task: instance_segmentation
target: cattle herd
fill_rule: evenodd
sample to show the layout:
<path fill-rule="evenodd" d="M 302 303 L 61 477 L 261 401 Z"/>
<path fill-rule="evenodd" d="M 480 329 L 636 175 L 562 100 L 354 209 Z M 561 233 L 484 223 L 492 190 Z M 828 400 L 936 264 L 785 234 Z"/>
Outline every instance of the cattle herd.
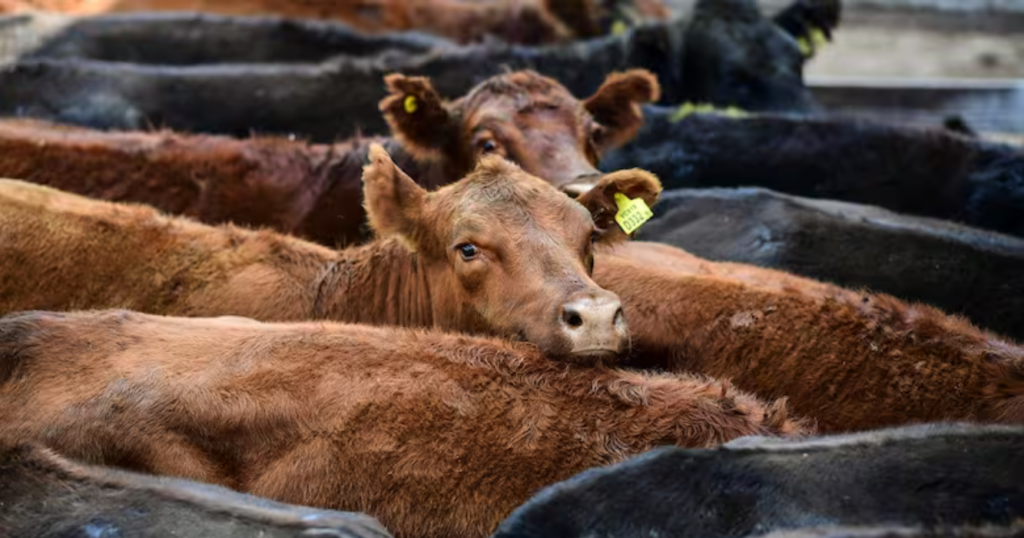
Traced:
<path fill-rule="evenodd" d="M 768 16 L 751 0 L 698 0 L 684 15 L 657 0 L 106 0 L 0 2 L 0 132 L 0 532 L 0 537 L 80 537 L 617 538 L 1024 537 L 1024 169 L 1024 149 L 949 124 L 923 129 L 829 115 L 816 104 L 802 77 L 805 65 L 840 30 L 840 0 L 798 0 Z"/>

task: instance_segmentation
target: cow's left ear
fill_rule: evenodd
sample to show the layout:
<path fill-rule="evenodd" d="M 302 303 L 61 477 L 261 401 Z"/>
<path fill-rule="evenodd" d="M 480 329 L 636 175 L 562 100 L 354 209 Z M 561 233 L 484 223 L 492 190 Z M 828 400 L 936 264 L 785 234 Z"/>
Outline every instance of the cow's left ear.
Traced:
<path fill-rule="evenodd" d="M 380 236 L 396 235 L 402 237 L 409 246 L 415 250 L 418 242 L 418 233 L 423 227 L 423 214 L 427 196 L 427 192 L 417 184 L 395 164 L 385 149 L 380 144 L 372 144 L 369 149 L 369 163 L 364 167 L 362 175 L 365 207 L 371 227 Z"/>
<path fill-rule="evenodd" d="M 660 97 L 660 87 L 656 77 L 648 71 L 641 69 L 636 69 L 618 73 L 611 73 L 594 95 L 584 101 L 585 108 L 603 128 L 598 134 L 597 144 L 600 152 L 622 145 L 634 138 L 644 122 L 640 104 L 657 101 Z"/>
<path fill-rule="evenodd" d="M 639 169 L 631 169 L 614 172 L 606 175 L 591 189 L 578 197 L 577 201 L 585 206 L 591 213 L 601 242 L 606 244 L 618 242 L 626 239 L 630 236 L 622 228 L 615 218 L 619 210 L 619 206 L 616 200 L 616 194 L 623 195 L 627 200 L 641 199 L 649 208 L 655 204 L 662 190 L 662 185 L 655 175 Z"/>
<path fill-rule="evenodd" d="M 459 131 L 457 121 L 426 77 L 409 77 L 399 74 L 391 74 L 384 78 L 390 94 L 380 102 L 379 107 L 390 127 L 393 135 L 413 156 L 428 157 L 450 150 L 450 145 L 457 142 Z"/>

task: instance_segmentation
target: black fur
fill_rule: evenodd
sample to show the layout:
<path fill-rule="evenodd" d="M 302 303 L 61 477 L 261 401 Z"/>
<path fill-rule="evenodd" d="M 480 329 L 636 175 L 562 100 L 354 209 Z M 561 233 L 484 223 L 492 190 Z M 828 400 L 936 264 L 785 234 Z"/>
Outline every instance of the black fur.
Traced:
<path fill-rule="evenodd" d="M 810 33 L 814 28 L 822 31 L 826 38 L 831 40 L 833 30 L 839 25 L 842 7 L 840 0 L 797 0 L 774 17 L 774 23 L 795 38 L 809 38 Z"/>
<path fill-rule="evenodd" d="M 170 536 L 185 538 L 220 538 L 261 536 L 266 538 L 305 537 L 362 538 L 391 538 L 375 519 L 365 515 L 289 505 L 231 491 L 225 488 L 177 479 L 156 477 L 95 467 L 80 467 L 39 448 L 31 446 L 15 446 L 0 451 L 0 536 L 7 538 L 82 538 L 90 537 L 159 538 Z"/>
<path fill-rule="evenodd" d="M 333 56 L 372 57 L 390 51 L 413 55 L 455 44 L 447 40 L 413 32 L 369 35 L 353 30 L 346 25 L 322 21 L 268 17 L 236 17 L 199 13 L 142 13 L 103 15 L 76 20 L 37 48 L 24 55 L 22 59 L 88 59 L 102 61 L 180 66 L 206 64 L 320 62 Z"/>
<path fill-rule="evenodd" d="M 501 524 L 494 538 L 671 537 L 729 538 L 765 534 L 772 531 L 820 526 L 875 525 L 1008 525 L 1024 515 L 1024 429 L 931 425 L 824 438 L 815 444 L 745 437 L 714 450 L 665 448 L 610 467 L 590 470 L 542 491 Z"/>
<path fill-rule="evenodd" d="M 848 288 L 866 288 L 907 300 L 935 305 L 949 313 L 966 316 L 976 324 L 1024 343 L 1024 239 L 925 218 L 905 216 L 875 207 L 790 196 L 761 188 L 667 190 L 653 209 L 657 216 L 638 230 L 638 239 L 668 243 L 706 259 L 748 263 L 832 282 Z"/>
<path fill-rule="evenodd" d="M 461 47 L 439 46 L 423 53 L 415 53 L 428 42 L 422 36 L 358 37 L 341 25 L 275 22 L 206 16 L 192 19 L 171 16 L 127 15 L 83 21 L 16 64 L 0 72 L 0 114 L 40 118 L 100 128 L 140 129 L 152 125 L 187 131 L 248 136 L 251 132 L 293 134 L 319 141 L 331 141 L 356 134 L 382 134 L 388 130 L 376 106 L 385 95 L 383 77 L 390 72 L 429 76 L 442 97 L 455 98 L 486 78 L 509 69 L 533 69 L 557 79 L 581 99 L 594 93 L 610 72 L 639 66 L 654 72 L 662 86 L 663 103 L 697 101 L 752 110 L 810 111 L 813 103 L 802 79 L 803 60 L 795 41 L 757 11 L 752 0 L 719 0 L 698 5 L 692 19 L 645 25 L 624 34 L 551 47 L 524 47 L 495 44 Z M 315 59 L 318 50 L 329 60 L 319 63 L 183 65 L 229 57 L 232 61 L 280 61 L 288 58 Z M 153 61 L 174 66 L 100 62 L 89 58 Z M 734 10 L 741 7 L 753 16 L 737 17 Z M 301 45 L 276 45 L 287 40 Z M 127 30 L 138 19 L 139 29 Z M 266 45 L 252 45 L 265 37 Z"/>
<path fill-rule="evenodd" d="M 1024 152 L 1018 148 L 956 135 L 941 129 L 923 130 L 850 120 L 762 115 L 739 119 L 699 113 L 672 123 L 666 110 L 648 106 L 645 123 L 635 141 L 606 155 L 600 167 L 605 170 L 639 167 L 658 175 L 666 189 L 685 188 L 759 186 L 790 194 L 880 206 L 898 212 L 952 220 L 981 228 L 1024 237 Z"/>

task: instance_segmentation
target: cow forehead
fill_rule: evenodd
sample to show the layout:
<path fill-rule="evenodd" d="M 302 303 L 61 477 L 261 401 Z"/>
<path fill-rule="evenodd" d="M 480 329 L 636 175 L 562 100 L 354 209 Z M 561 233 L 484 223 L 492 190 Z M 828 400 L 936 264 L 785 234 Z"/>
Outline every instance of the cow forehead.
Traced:
<path fill-rule="evenodd" d="M 532 79 L 515 81 L 504 77 L 497 77 L 486 82 L 467 95 L 461 104 L 464 113 L 471 123 L 478 123 L 489 120 L 508 121 L 538 112 L 561 111 L 584 119 L 587 114 L 581 103 L 561 85 L 543 77 L 538 80 Z"/>
<path fill-rule="evenodd" d="M 466 178 L 435 193 L 439 203 L 454 209 L 452 224 L 464 229 L 468 227 L 479 229 L 497 226 L 509 226 L 539 228 L 573 228 L 581 225 L 588 226 L 592 225 L 591 217 L 584 207 L 544 181 L 515 168 L 511 171 L 486 170 L 475 172 Z"/>
<path fill-rule="evenodd" d="M 520 96 L 516 97 L 504 96 L 481 104 L 468 112 L 467 116 L 471 122 L 480 123 L 489 120 L 512 121 L 542 114 L 548 115 L 556 114 L 581 121 L 588 119 L 589 115 L 580 102 L 570 99 L 554 99 L 545 97 L 527 96 Z"/>

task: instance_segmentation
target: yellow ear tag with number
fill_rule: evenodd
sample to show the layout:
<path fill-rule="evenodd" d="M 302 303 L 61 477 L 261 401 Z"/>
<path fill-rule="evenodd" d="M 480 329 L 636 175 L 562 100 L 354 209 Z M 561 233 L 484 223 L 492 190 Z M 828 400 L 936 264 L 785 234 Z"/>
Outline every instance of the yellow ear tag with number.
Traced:
<path fill-rule="evenodd" d="M 407 95 L 404 100 L 404 109 L 407 114 L 411 114 L 415 113 L 418 108 L 418 102 L 416 96 L 412 95 Z"/>
<path fill-rule="evenodd" d="M 615 20 L 611 27 L 611 35 L 616 36 L 623 34 L 627 31 L 628 28 L 625 22 L 621 20 Z"/>
<path fill-rule="evenodd" d="M 618 208 L 615 219 L 626 234 L 630 234 L 637 230 L 640 226 L 652 217 L 653 213 L 642 198 L 630 199 L 622 193 L 615 193 L 614 199 Z"/>

